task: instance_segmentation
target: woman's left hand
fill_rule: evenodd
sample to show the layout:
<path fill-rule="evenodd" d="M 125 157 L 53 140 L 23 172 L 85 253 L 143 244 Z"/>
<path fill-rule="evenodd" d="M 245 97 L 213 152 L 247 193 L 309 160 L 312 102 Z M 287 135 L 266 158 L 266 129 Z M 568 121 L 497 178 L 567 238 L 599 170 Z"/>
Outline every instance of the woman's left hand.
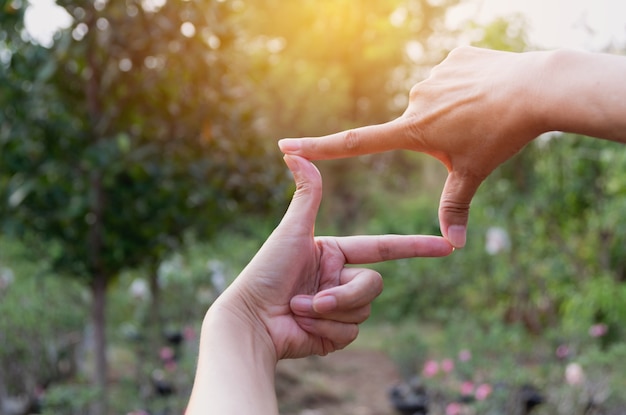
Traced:
<path fill-rule="evenodd" d="M 292 172 L 296 182 L 296 191 L 291 204 L 283 219 L 256 255 L 231 286 L 218 300 L 240 319 L 249 323 L 276 353 L 276 359 L 305 357 L 313 354 L 322 355 L 344 348 L 358 336 L 358 324 L 369 318 L 370 304 L 383 290 L 382 277 L 375 271 L 365 268 L 346 267 L 350 264 L 365 264 L 403 258 L 444 256 L 452 253 L 452 247 L 444 238 L 433 236 L 409 236 L 393 235 L 338 237 L 314 237 L 314 225 L 322 194 L 321 176 L 315 166 L 306 159 L 296 156 L 285 156 L 285 161 Z"/>

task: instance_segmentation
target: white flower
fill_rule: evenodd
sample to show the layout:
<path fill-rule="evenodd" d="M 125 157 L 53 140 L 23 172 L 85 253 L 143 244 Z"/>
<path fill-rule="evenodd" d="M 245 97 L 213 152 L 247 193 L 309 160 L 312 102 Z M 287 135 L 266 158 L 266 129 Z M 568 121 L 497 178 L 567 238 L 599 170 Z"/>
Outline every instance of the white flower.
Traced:
<path fill-rule="evenodd" d="M 218 294 L 223 292 L 228 286 L 224 264 L 218 260 L 209 260 L 207 263 L 207 268 L 211 274 L 211 280 L 213 287 L 217 290 Z"/>
<path fill-rule="evenodd" d="M 507 231 L 500 227 L 490 227 L 486 233 L 486 242 L 485 249 L 488 254 L 493 255 L 506 251 L 510 248 L 510 239 Z"/>
<path fill-rule="evenodd" d="M 150 295 L 148 285 L 145 280 L 141 278 L 136 278 L 138 279 L 133 280 L 129 288 L 129 292 L 132 298 L 142 301 L 148 299 L 149 295 Z"/>
<path fill-rule="evenodd" d="M 570 363 L 566 366 L 565 373 L 565 379 L 568 384 L 572 386 L 579 386 L 583 384 L 585 380 L 585 375 L 581 365 L 577 363 L 573 362 L 574 363 Z"/>
<path fill-rule="evenodd" d="M 0 268 L 0 291 L 7 289 L 13 282 L 15 278 L 12 270 L 8 268 Z"/>

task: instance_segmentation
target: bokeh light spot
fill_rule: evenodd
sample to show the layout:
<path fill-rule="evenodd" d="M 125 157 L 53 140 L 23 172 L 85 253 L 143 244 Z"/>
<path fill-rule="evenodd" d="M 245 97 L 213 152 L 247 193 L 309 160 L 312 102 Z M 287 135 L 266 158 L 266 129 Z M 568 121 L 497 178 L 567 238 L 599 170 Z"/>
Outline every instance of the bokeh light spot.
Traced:
<path fill-rule="evenodd" d="M 120 60 L 118 64 L 119 69 L 123 72 L 127 72 L 131 70 L 133 65 L 131 60 L 128 58 L 124 58 Z"/>
<path fill-rule="evenodd" d="M 196 32 L 196 29 L 194 25 L 190 22 L 184 22 L 181 26 L 180 30 L 182 34 L 186 37 L 190 38 L 194 36 Z"/>

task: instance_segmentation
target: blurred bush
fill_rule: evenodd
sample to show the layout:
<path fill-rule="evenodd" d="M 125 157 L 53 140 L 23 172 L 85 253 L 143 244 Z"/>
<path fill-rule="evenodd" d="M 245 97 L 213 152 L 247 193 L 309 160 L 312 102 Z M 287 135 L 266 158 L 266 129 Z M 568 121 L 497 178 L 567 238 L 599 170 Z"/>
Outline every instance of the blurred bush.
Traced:
<path fill-rule="evenodd" d="M 3 404 L 9 404 L 19 397 L 23 406 L 35 405 L 43 392 L 49 385 L 71 379 L 79 372 L 79 358 L 82 352 L 81 343 L 86 319 L 83 308 L 85 304 L 84 292 L 78 283 L 63 280 L 46 272 L 46 268 L 32 250 L 14 241 L 0 237 L 0 341 L 0 410 Z"/>

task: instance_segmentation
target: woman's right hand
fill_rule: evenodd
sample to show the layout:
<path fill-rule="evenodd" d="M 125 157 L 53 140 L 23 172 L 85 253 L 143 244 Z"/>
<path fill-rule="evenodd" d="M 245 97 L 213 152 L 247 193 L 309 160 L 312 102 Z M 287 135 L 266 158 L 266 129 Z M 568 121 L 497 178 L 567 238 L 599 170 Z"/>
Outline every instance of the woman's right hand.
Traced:
<path fill-rule="evenodd" d="M 450 172 L 441 197 L 439 213 L 442 234 L 457 248 L 465 245 L 465 232 L 471 200 L 480 184 L 496 167 L 516 153 L 526 144 L 543 131 L 540 120 L 532 110 L 533 94 L 529 87 L 533 82 L 525 78 L 530 76 L 528 66 L 535 64 L 530 54 L 519 54 L 464 47 L 455 50 L 439 65 L 433 69 L 430 77 L 414 86 L 411 91 L 408 109 L 397 119 L 384 124 L 358 128 L 318 138 L 285 139 L 278 142 L 282 151 L 312 159 L 326 159 L 347 157 L 398 149 L 404 149 L 425 152 L 439 159 Z"/>
<path fill-rule="evenodd" d="M 408 108 L 399 118 L 384 124 L 364 127 L 316 138 L 285 139 L 278 142 L 282 152 L 315 160 L 347 157 L 399 149 L 419 151 L 433 155 L 445 165 L 449 173 L 440 199 L 439 216 L 442 234 L 457 248 L 464 247 L 470 203 L 481 182 L 497 167 L 542 133 L 555 130 L 571 132 L 626 142 L 626 60 L 624 56 L 571 51 L 511 53 L 468 47 L 453 50 L 444 61 L 433 69 L 430 77 L 412 87 Z"/>

